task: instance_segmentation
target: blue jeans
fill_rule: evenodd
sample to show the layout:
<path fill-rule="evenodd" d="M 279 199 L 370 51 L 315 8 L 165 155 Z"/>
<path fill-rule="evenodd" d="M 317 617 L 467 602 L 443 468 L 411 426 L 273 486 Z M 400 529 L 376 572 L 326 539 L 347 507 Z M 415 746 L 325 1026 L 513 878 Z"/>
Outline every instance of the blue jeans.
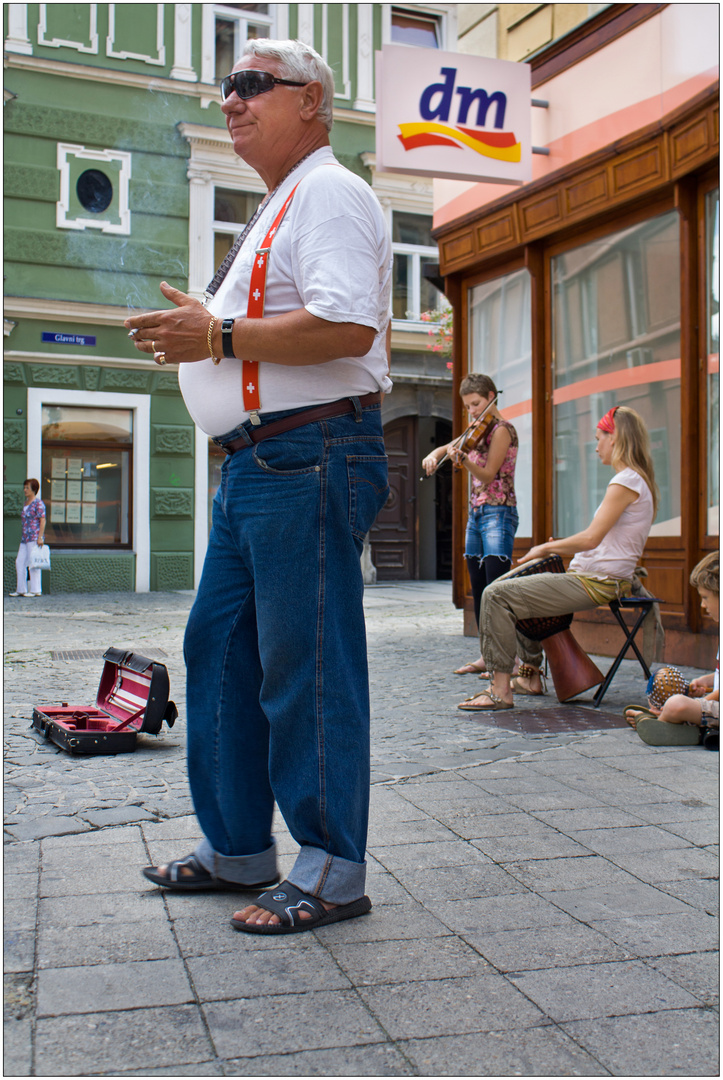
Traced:
<path fill-rule="evenodd" d="M 364 894 L 369 788 L 369 694 L 360 556 L 364 537 L 388 496 L 387 465 L 378 404 L 341 417 L 305 425 L 238 451 L 226 459 L 213 508 L 213 523 L 202 577 L 186 631 L 184 649 L 187 668 L 188 768 L 194 807 L 205 838 L 195 852 L 205 869 L 226 880 L 246 884 L 275 880 L 277 859 L 270 825 L 275 801 L 301 851 L 288 878 L 299 888 L 331 903 L 347 903 Z M 292 411 L 264 415 L 264 423 L 287 415 Z M 226 438 L 245 434 L 243 426 Z"/>
<path fill-rule="evenodd" d="M 494 556 L 511 560 L 515 535 L 519 519 L 516 506 L 484 506 L 470 507 L 466 530 L 464 555 L 466 559 L 477 559 L 479 563 L 486 556 Z"/>

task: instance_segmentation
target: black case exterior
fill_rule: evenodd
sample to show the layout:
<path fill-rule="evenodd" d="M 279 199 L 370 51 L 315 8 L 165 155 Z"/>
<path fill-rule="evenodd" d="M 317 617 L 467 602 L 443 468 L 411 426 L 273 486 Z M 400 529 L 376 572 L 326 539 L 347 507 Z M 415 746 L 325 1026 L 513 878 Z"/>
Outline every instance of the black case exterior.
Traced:
<path fill-rule="evenodd" d="M 168 699 L 170 685 L 166 666 L 134 652 L 110 648 L 104 654 L 104 665 L 97 696 L 96 706 L 68 706 L 66 702 L 59 706 L 36 706 L 33 711 L 32 726 L 63 749 L 73 754 L 99 755 L 133 752 L 136 748 L 137 736 L 140 731 L 155 735 L 159 733 L 164 720 L 172 728 L 178 714 L 175 703 Z M 139 708 L 135 708 L 118 692 L 128 685 L 132 686 L 137 699 L 135 705 L 144 697 Z M 111 706 L 120 717 L 108 711 Z M 138 676 L 140 681 L 134 682 L 134 676 Z"/>

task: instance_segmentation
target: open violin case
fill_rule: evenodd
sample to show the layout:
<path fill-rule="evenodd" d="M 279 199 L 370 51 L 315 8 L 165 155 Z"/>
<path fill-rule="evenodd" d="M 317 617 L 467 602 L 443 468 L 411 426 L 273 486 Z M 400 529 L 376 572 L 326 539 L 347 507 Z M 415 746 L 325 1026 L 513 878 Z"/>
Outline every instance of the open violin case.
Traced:
<path fill-rule="evenodd" d="M 175 703 L 169 700 L 169 676 L 165 665 L 133 652 L 110 647 L 103 655 L 104 663 L 95 705 L 71 706 L 64 702 L 60 705 L 42 705 L 34 707 L 31 726 L 63 749 L 74 754 L 114 754 L 132 752 L 136 749 L 137 736 L 141 732 L 158 735 L 164 721 L 172 728 L 178 715 Z"/>

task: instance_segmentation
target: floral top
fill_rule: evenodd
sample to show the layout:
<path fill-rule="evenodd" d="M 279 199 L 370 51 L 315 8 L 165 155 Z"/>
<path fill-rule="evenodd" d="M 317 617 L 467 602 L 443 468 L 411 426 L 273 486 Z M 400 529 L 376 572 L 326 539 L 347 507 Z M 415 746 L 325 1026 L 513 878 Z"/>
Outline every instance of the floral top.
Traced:
<path fill-rule="evenodd" d="M 21 541 L 24 543 L 37 541 L 40 531 L 40 522 L 42 518 L 46 516 L 46 510 L 44 504 L 41 499 L 36 497 L 28 504 L 23 507 L 21 513 L 22 528 Z"/>
<path fill-rule="evenodd" d="M 479 449 L 470 451 L 468 457 L 471 462 L 482 467 L 486 466 L 490 443 L 493 433 L 501 425 L 508 429 L 511 441 L 504 460 L 495 478 L 486 484 L 473 476 L 470 497 L 470 506 L 477 507 L 485 505 L 496 506 L 517 506 L 517 501 L 514 486 L 514 478 L 518 447 L 518 437 L 515 427 L 505 420 L 499 420 L 485 435 Z"/>

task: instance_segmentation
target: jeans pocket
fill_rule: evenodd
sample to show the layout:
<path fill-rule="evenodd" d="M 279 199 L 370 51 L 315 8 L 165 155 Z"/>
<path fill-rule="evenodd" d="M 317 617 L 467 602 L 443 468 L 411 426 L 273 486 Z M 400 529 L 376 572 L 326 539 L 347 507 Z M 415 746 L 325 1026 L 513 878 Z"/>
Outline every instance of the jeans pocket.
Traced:
<path fill-rule="evenodd" d="M 303 475 L 320 472 L 323 461 L 323 445 L 320 439 L 311 439 L 307 437 L 293 438 L 293 432 L 261 441 L 255 446 L 252 453 L 255 464 L 265 472 L 285 476 Z"/>
<path fill-rule="evenodd" d="M 388 473 L 388 460 L 386 455 L 347 455 L 347 470 L 349 486 L 349 522 L 352 532 L 362 541 L 389 496 Z"/>

